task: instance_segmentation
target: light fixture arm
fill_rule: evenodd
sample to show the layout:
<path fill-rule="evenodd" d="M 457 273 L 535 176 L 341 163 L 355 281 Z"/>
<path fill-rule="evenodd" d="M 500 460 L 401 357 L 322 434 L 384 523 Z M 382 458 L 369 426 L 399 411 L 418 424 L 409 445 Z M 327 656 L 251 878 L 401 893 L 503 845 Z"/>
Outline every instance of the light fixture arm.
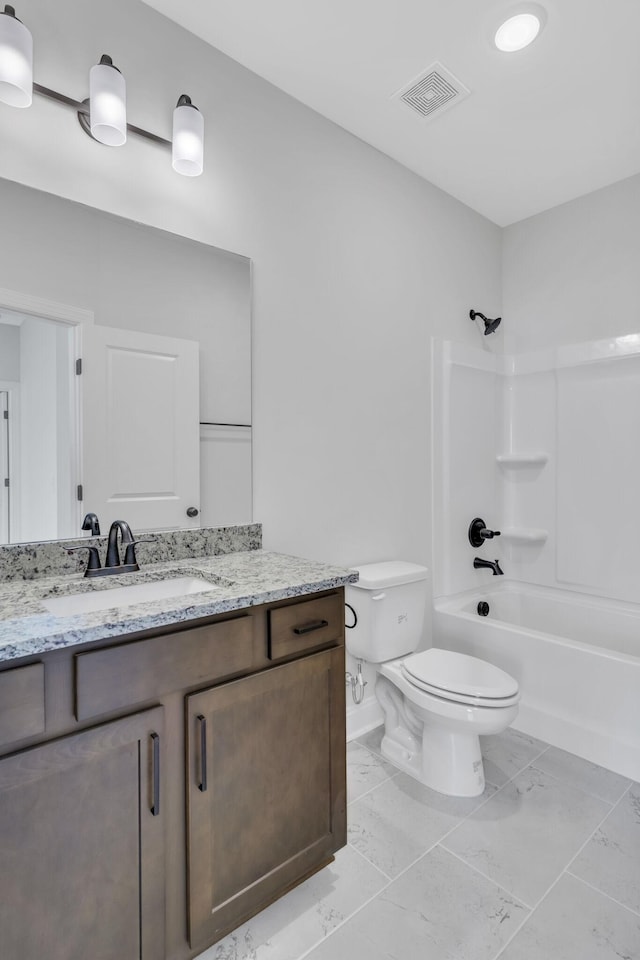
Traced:
<path fill-rule="evenodd" d="M 90 129 L 90 112 L 89 99 L 79 101 L 40 84 L 33 82 L 33 91 L 41 96 L 74 109 L 77 114 L 80 125 L 85 133 L 93 139 Z M 127 122 L 127 131 L 131 133 L 171 149 L 172 145 L 171 141 Z"/>

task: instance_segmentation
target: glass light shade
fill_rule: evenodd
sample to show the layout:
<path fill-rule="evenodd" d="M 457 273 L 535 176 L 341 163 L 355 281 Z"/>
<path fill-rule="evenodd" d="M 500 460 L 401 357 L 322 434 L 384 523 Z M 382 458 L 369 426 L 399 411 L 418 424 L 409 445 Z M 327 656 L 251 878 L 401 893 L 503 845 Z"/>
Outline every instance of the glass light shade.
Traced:
<path fill-rule="evenodd" d="M 495 35 L 494 41 L 499 50 L 506 52 L 515 52 L 522 49 L 534 41 L 540 31 L 541 25 L 539 17 L 532 13 L 522 13 L 511 17 L 501 24 Z"/>
<path fill-rule="evenodd" d="M 90 122 L 91 134 L 97 141 L 110 146 L 119 146 L 125 144 L 127 135 L 126 106 L 126 87 L 124 78 L 118 69 L 107 62 L 101 62 L 90 69 Z M 103 57 L 103 61 L 109 58 Z"/>
<path fill-rule="evenodd" d="M 30 106 L 32 102 L 33 76 L 32 66 L 33 62 L 33 40 L 30 32 L 13 14 L 12 7 L 6 7 L 11 13 L 0 13 L 0 100 L 12 106 L 24 108 Z"/>
<path fill-rule="evenodd" d="M 203 170 L 204 136 L 204 118 L 200 111 L 190 104 L 180 104 L 173 111 L 172 162 L 173 169 L 180 174 L 193 177 L 202 174 Z"/>

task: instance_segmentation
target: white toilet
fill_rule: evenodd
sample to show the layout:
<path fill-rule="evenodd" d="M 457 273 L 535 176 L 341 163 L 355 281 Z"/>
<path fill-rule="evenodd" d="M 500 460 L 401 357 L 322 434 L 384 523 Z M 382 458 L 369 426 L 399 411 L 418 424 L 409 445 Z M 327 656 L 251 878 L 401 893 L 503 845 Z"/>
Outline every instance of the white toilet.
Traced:
<path fill-rule="evenodd" d="M 407 562 L 390 561 L 355 567 L 359 574 L 359 582 L 346 587 L 346 601 L 354 609 L 357 621 L 354 628 L 345 630 L 347 651 L 354 657 L 376 665 L 377 673 L 375 693 L 385 715 L 385 730 L 381 752 L 393 764 L 436 791 L 452 796 L 473 797 L 483 793 L 485 783 L 479 736 L 500 733 L 512 723 L 518 713 L 519 689 L 517 681 L 500 669 L 480 659 L 435 647 L 414 653 L 420 641 L 425 618 L 427 568 Z"/>

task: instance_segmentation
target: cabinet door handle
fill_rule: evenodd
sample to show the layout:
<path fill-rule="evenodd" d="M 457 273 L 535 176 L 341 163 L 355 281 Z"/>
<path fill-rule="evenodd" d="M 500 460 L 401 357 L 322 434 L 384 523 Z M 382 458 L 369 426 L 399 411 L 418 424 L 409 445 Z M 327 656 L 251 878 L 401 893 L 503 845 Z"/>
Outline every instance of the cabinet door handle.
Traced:
<path fill-rule="evenodd" d="M 207 743 L 206 718 L 201 714 L 197 718 L 199 724 L 200 736 L 200 782 L 197 786 L 201 792 L 207 791 Z"/>
<path fill-rule="evenodd" d="M 158 816 L 160 812 L 160 739 L 157 733 L 151 733 L 152 749 L 152 789 L 153 795 L 152 804 L 150 809 L 152 816 Z"/>
<path fill-rule="evenodd" d="M 293 632 L 297 635 L 304 635 L 328 626 L 328 621 L 323 619 L 321 620 L 317 620 L 311 621 L 298 627 L 293 628 Z"/>

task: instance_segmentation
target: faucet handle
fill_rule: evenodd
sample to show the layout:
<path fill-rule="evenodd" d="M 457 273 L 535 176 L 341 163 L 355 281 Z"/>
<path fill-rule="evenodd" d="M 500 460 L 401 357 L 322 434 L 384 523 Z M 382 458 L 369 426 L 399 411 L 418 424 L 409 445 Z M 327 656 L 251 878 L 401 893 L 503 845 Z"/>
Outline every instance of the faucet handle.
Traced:
<path fill-rule="evenodd" d="M 123 544 L 126 547 L 124 561 L 123 560 L 124 565 L 137 564 L 135 549 L 136 546 L 141 543 L 154 543 L 156 542 L 155 538 L 138 538 Z"/>
<path fill-rule="evenodd" d="M 471 545 L 475 548 L 481 547 L 485 541 L 501 535 L 500 530 L 492 530 L 488 529 L 483 519 L 479 517 L 475 517 L 472 521 L 468 529 L 468 538 Z"/>
<path fill-rule="evenodd" d="M 101 564 L 97 547 L 93 546 L 79 546 L 73 547 L 64 545 L 69 554 L 84 550 L 89 550 L 89 556 L 85 574 L 85 576 L 88 576 L 90 570 L 97 570 L 101 569 Z"/>

